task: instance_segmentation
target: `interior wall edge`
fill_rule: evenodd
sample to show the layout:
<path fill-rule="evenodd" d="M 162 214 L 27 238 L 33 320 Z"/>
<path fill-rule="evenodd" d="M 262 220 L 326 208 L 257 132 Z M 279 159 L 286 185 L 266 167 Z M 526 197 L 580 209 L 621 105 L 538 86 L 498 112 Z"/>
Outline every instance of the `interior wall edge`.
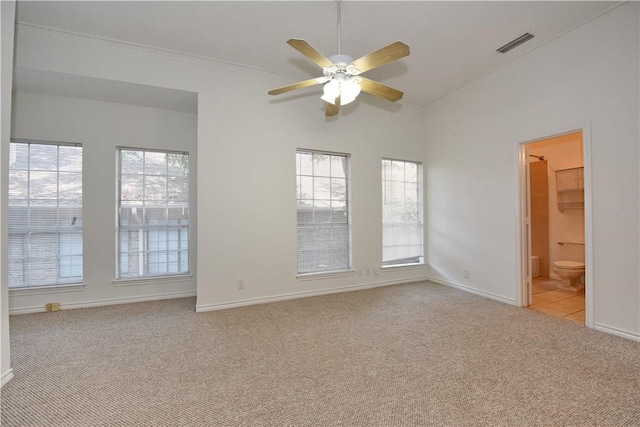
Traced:
<path fill-rule="evenodd" d="M 15 28 L 16 1 L 0 1 L 1 39 L 0 60 L 0 102 L 1 106 L 0 125 L 0 169 L 2 173 L 0 177 L 0 308 L 0 361 L 1 385 L 3 385 L 13 377 L 10 358 L 10 340 L 8 290 L 8 275 L 6 267 L 8 263 L 8 247 L 7 243 L 8 237 L 8 175 L 4 175 L 4 171 L 9 167 L 9 144 L 12 119 L 11 115 L 14 56 Z"/>

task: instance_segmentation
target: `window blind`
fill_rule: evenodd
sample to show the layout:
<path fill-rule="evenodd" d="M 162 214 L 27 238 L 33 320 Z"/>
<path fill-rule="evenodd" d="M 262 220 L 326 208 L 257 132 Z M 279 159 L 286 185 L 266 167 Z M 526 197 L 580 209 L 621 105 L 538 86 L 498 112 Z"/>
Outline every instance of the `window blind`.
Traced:
<path fill-rule="evenodd" d="M 183 153 L 120 148 L 119 153 L 118 238 L 118 278 L 124 278 L 184 274 L 189 272 L 189 154 Z"/>
<path fill-rule="evenodd" d="M 69 145 L 29 142 L 10 142 L 8 213 L 8 275 L 10 288 L 57 285 L 83 282 L 82 209 L 82 147 L 78 145 Z"/>
<path fill-rule="evenodd" d="M 423 259 L 423 241 L 421 164 L 416 162 L 382 159 L 382 175 L 383 205 L 382 209 L 383 223 L 383 266 L 413 263 L 421 263 Z"/>
<path fill-rule="evenodd" d="M 348 181 L 348 155 L 302 150 L 298 150 L 296 155 L 297 185 L 297 270 L 299 274 L 338 271 L 350 268 L 350 235 Z"/>

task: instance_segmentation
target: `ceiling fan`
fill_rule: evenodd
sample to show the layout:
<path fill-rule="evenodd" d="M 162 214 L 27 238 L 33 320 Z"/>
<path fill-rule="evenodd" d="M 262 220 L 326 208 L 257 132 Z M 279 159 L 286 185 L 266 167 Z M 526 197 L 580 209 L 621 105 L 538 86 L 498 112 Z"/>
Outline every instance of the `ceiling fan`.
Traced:
<path fill-rule="evenodd" d="M 340 106 L 354 101 L 361 91 L 395 102 L 403 98 L 403 92 L 364 77 L 360 74 L 409 55 L 409 46 L 401 41 L 397 41 L 358 59 L 354 60 L 350 57 L 340 53 L 340 29 L 341 13 L 340 0 L 337 0 L 338 5 L 337 9 L 338 53 L 328 58 L 303 39 L 291 39 L 286 42 L 323 69 L 323 76 L 307 80 L 269 91 L 268 95 L 276 95 L 302 88 L 324 84 L 322 98 L 326 103 L 325 116 L 333 116 L 338 114 Z"/>

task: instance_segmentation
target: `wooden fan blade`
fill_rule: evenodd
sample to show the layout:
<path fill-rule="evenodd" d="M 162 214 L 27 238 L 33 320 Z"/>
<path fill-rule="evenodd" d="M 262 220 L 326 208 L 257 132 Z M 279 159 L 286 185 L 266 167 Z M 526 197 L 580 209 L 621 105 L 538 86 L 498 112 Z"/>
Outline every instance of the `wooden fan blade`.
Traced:
<path fill-rule="evenodd" d="M 410 51 L 408 45 L 400 41 L 397 41 L 376 51 L 362 57 L 354 61 L 353 64 L 356 68 L 362 72 L 364 72 L 409 55 Z"/>
<path fill-rule="evenodd" d="M 330 103 L 326 103 L 325 116 L 330 117 L 330 116 L 334 116 L 338 114 L 340 106 L 340 97 L 335 98 L 335 105 Z"/>
<path fill-rule="evenodd" d="M 267 93 L 270 95 L 276 95 L 290 91 L 302 88 L 320 84 L 324 83 L 327 79 L 323 77 L 315 78 L 303 81 L 287 86 L 272 90 Z"/>
<path fill-rule="evenodd" d="M 377 82 L 360 76 L 361 79 L 360 84 L 362 90 L 373 95 L 381 97 L 394 102 L 400 100 L 403 96 L 403 92 L 392 88 Z"/>
<path fill-rule="evenodd" d="M 330 67 L 334 65 L 331 61 L 306 41 L 302 39 L 291 39 L 286 42 L 315 63 L 321 68 Z"/>

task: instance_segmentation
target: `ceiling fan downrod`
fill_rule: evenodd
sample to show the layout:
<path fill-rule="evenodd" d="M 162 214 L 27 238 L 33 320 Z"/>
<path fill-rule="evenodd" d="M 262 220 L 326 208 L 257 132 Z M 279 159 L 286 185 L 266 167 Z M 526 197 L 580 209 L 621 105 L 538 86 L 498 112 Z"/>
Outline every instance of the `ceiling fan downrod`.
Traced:
<path fill-rule="evenodd" d="M 341 53 L 341 0 L 336 0 L 337 4 L 337 54 L 340 55 Z"/>

